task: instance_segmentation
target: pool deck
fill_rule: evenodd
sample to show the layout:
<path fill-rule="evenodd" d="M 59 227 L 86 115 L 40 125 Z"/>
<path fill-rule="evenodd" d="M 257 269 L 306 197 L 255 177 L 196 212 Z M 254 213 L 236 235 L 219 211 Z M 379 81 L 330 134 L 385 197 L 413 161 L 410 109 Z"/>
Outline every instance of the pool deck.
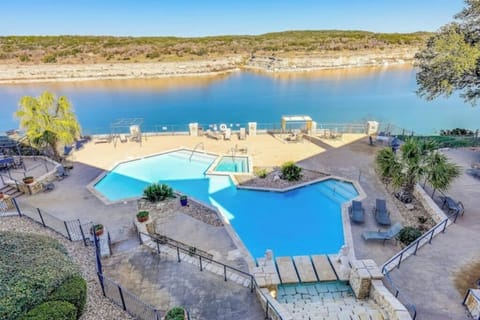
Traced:
<path fill-rule="evenodd" d="M 305 140 L 298 143 L 283 143 L 269 134 L 259 134 L 255 136 L 247 136 L 246 140 L 240 140 L 233 134 L 231 140 L 214 140 L 207 137 L 197 137 L 181 135 L 173 136 L 148 136 L 141 144 L 136 142 L 116 143 L 106 143 L 96 144 L 92 142 L 85 145 L 83 149 L 73 152 L 72 160 L 105 170 L 109 170 L 118 162 L 137 158 L 183 147 L 193 150 L 197 145 L 197 150 L 221 154 L 230 155 L 237 145 L 237 149 L 247 148 L 247 154 L 253 158 L 253 166 L 262 167 L 278 166 L 287 161 L 297 161 L 311 157 L 316 154 L 326 151 L 326 149 Z M 341 140 L 325 140 L 327 146 L 332 145 L 347 144 L 365 136 L 361 134 L 345 134 Z"/>
<path fill-rule="evenodd" d="M 392 242 L 366 242 L 361 237 L 361 233 L 366 230 L 379 230 L 371 211 L 377 198 L 385 198 L 391 214 L 392 223 L 402 220 L 400 212 L 392 198 L 391 193 L 386 190 L 374 171 L 374 156 L 381 146 L 370 146 L 366 137 L 361 135 L 343 136 L 343 141 L 335 140 L 322 140 L 322 147 L 306 141 L 299 143 L 283 143 L 269 135 L 264 134 L 238 141 L 235 136 L 231 141 L 215 140 L 204 137 L 176 136 L 160 136 L 150 137 L 140 145 L 134 142 L 111 144 L 99 144 L 89 143 L 82 149 L 74 152 L 71 160 L 75 161 L 75 167 L 68 178 L 54 183 L 58 186 L 52 192 L 23 197 L 19 200 L 40 207 L 64 220 L 77 219 L 84 221 L 91 220 L 106 225 L 112 236 L 114 242 L 131 239 L 135 236 L 132 232 L 133 218 L 136 211 L 136 201 L 129 201 L 110 205 L 106 205 L 84 188 L 99 175 L 114 166 L 117 162 L 184 147 L 193 149 L 198 143 L 203 143 L 205 151 L 227 155 L 232 148 L 248 147 L 248 154 L 253 158 L 254 166 L 277 166 L 288 160 L 298 161 L 301 166 L 359 182 L 367 197 L 362 200 L 366 211 L 366 222 L 362 225 L 351 224 L 355 254 L 358 259 L 370 258 L 380 265 L 400 250 L 400 246 Z M 444 234 L 438 236 L 431 247 L 422 248 L 418 256 L 409 258 L 395 276 L 395 280 L 410 293 L 423 315 L 421 319 L 452 319 L 462 314 L 461 297 L 453 286 L 453 273 L 480 256 L 479 248 L 473 240 L 479 232 L 477 214 L 473 208 L 480 207 L 478 192 L 479 181 L 470 176 L 463 175 L 452 187 L 450 194 L 456 199 L 462 200 L 468 212 Z M 466 167 L 464 151 L 453 150 L 446 153 L 452 158 Z M 453 316 L 443 318 L 433 310 L 443 310 L 452 304 L 456 304 L 455 308 L 450 308 Z M 472 162 L 478 162 L 478 152 L 469 154 Z M 188 240 L 188 227 L 183 234 L 184 240 Z M 449 277 L 444 277 L 446 269 Z M 439 297 L 432 299 L 433 294 Z"/>

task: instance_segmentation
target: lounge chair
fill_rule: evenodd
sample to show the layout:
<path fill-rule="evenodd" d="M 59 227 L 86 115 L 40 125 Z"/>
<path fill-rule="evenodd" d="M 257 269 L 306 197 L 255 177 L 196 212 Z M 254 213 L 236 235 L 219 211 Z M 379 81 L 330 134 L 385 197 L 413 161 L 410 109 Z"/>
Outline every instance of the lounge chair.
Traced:
<path fill-rule="evenodd" d="M 386 201 L 383 199 L 376 199 L 376 205 L 373 209 L 373 212 L 375 216 L 375 218 L 378 224 L 383 225 L 387 225 L 387 226 L 391 225 L 390 213 L 387 209 L 386 205 Z"/>
<path fill-rule="evenodd" d="M 383 240 L 383 245 L 388 240 L 395 239 L 396 237 L 402 229 L 402 225 L 398 222 L 392 226 L 392 227 L 385 231 L 366 231 L 362 233 L 362 236 L 364 240 Z"/>
<path fill-rule="evenodd" d="M 351 220 L 356 223 L 363 223 L 364 221 L 364 213 L 365 211 L 363 207 L 362 206 L 362 202 L 353 200 L 352 203 L 352 204 L 349 208 L 349 215 Z"/>
<path fill-rule="evenodd" d="M 119 137 L 121 143 L 126 143 L 128 141 L 126 135 L 124 134 L 120 134 Z"/>
<path fill-rule="evenodd" d="M 219 135 L 217 131 L 207 130 L 206 133 L 206 137 L 211 138 L 217 140 L 221 139 L 221 135 Z"/>
<path fill-rule="evenodd" d="M 65 167 L 61 165 L 62 166 L 58 166 L 56 170 L 56 175 L 55 175 L 58 180 L 61 180 L 69 175 L 68 172 L 68 171 Z"/>
<path fill-rule="evenodd" d="M 246 132 L 245 128 L 240 128 L 239 135 L 239 140 L 245 140 L 246 138 Z"/>

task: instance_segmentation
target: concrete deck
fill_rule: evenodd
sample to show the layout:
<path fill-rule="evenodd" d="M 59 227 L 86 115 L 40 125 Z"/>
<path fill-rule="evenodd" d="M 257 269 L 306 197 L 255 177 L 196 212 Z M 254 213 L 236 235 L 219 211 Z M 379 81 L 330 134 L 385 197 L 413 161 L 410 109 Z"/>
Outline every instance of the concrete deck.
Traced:
<path fill-rule="evenodd" d="M 298 283 L 299 281 L 291 257 L 277 257 L 275 260 L 279 276 L 282 284 L 291 284 Z"/>
<path fill-rule="evenodd" d="M 250 290 L 231 281 L 224 282 L 223 278 L 209 272 L 202 272 L 194 265 L 187 263 L 178 263 L 175 258 L 168 255 L 159 255 L 144 246 L 139 246 L 130 250 L 103 260 L 103 268 L 106 276 L 121 284 L 124 288 L 137 295 L 143 301 L 162 310 L 166 310 L 172 307 L 181 305 L 187 308 L 192 319 L 218 319 L 259 320 L 264 318 L 264 313 L 261 306 L 256 297 Z"/>
<path fill-rule="evenodd" d="M 314 270 L 312 263 L 309 256 L 294 256 L 293 259 L 295 265 L 301 282 L 314 282 L 318 281 L 317 277 Z"/>
<path fill-rule="evenodd" d="M 400 269 L 394 269 L 391 273 L 392 278 L 398 287 L 408 295 L 417 306 L 418 314 L 418 319 L 433 320 L 462 319 L 468 319 L 465 306 L 460 305 L 466 292 L 458 292 L 454 283 L 454 279 L 466 267 L 471 263 L 480 260 L 480 247 L 478 239 L 480 232 L 480 186 L 480 180 L 469 175 L 465 171 L 471 164 L 480 160 L 480 152 L 463 149 L 444 151 L 449 158 L 462 167 L 463 173 L 461 177 L 454 181 L 448 193 L 452 197 L 458 201 L 462 201 L 465 207 L 465 214 L 457 219 L 456 223 L 448 227 L 445 234 L 441 234 L 434 238 L 431 245 L 426 246 L 419 250 L 416 256 L 412 256 L 402 263 Z"/>
<path fill-rule="evenodd" d="M 315 255 L 311 257 L 312 261 L 320 281 L 332 281 L 337 280 L 337 279 L 336 275 L 331 266 L 326 255 Z"/>

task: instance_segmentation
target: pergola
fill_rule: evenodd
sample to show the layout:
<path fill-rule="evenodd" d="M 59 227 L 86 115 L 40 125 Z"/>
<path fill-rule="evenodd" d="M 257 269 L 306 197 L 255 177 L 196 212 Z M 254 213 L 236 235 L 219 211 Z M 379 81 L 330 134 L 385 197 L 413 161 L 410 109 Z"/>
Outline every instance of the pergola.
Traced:
<path fill-rule="evenodd" d="M 281 121 L 281 123 L 282 131 L 286 131 L 287 125 L 287 123 L 296 124 L 305 124 L 305 129 L 309 132 L 312 128 L 312 120 L 310 116 L 304 115 L 290 115 L 286 116 L 282 116 Z"/>
<path fill-rule="evenodd" d="M 143 123 L 143 118 L 121 118 L 117 119 L 110 124 L 111 136 L 112 140 L 116 145 L 116 139 L 120 139 L 120 135 L 127 134 L 130 136 L 131 140 L 141 143 L 142 141 L 141 126 Z"/>

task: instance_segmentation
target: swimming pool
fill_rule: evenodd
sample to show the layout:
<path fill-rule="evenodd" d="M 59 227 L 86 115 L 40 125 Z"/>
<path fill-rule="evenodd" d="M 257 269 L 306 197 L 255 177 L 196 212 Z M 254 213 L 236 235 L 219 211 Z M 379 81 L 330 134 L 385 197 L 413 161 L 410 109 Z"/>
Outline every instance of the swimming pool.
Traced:
<path fill-rule="evenodd" d="M 312 184 L 283 193 L 237 189 L 228 175 L 205 175 L 206 171 L 215 160 L 216 156 L 191 152 L 186 149 L 127 162 L 118 165 L 93 187 L 111 201 L 140 196 L 147 185 L 153 182 L 166 183 L 175 189 L 207 204 L 216 206 L 229 221 L 254 258 L 262 257 L 267 249 L 272 249 L 276 256 L 285 256 L 336 253 L 344 243 L 343 229 L 341 213 L 341 204 L 359 195 L 352 184 L 332 179 Z"/>
<path fill-rule="evenodd" d="M 227 172 L 242 173 L 246 173 L 250 172 L 249 167 L 249 161 L 248 157 L 242 156 L 234 156 L 236 157 L 228 156 L 223 156 L 220 160 L 219 162 L 214 169 L 214 172 Z"/>

